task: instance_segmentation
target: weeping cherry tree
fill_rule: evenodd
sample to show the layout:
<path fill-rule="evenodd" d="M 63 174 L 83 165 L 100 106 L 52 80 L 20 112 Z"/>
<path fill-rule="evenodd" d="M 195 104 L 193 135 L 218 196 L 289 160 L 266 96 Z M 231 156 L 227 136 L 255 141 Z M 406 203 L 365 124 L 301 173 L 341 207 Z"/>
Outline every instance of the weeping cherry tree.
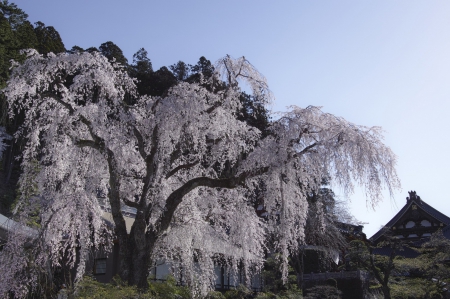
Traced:
<path fill-rule="evenodd" d="M 296 250 L 304 238 L 304 229 L 308 208 L 307 197 L 309 193 L 320 188 L 321 179 L 326 176 L 350 193 L 356 183 L 364 186 L 371 204 L 380 200 L 380 190 L 385 187 L 390 191 L 400 185 L 395 171 L 396 156 L 383 144 L 380 129 L 355 125 L 339 117 L 322 112 L 318 107 L 293 107 L 270 124 L 269 134 L 263 138 L 259 130 L 238 120 L 242 84 L 249 86 L 256 101 L 264 105 L 273 100 L 266 80 L 245 58 L 233 59 L 227 56 L 217 62 L 216 72 L 207 82 L 193 83 L 180 82 L 163 97 L 140 96 L 133 81 L 119 64 L 111 63 L 99 53 L 49 54 L 45 57 L 29 50 L 27 60 L 14 68 L 7 86 L 3 91 L 8 100 L 10 117 L 23 111 L 26 119 L 15 137 L 26 140 L 21 159 L 20 197 L 15 218 L 27 225 L 29 214 L 39 213 L 33 246 L 27 246 L 23 234 L 12 234 L 0 255 L 0 295 L 11 291 L 19 298 L 37 286 L 39 273 L 48 272 L 64 263 L 76 269 L 78 280 L 84 275 L 86 261 L 90 252 L 118 240 L 120 261 L 118 272 L 122 279 L 143 289 L 147 288 L 147 277 L 154 260 L 163 256 L 166 260 L 182 266 L 188 284 L 206 289 L 212 287 L 214 280 L 214 259 L 219 254 L 234 271 L 240 264 L 246 272 L 261 266 L 267 246 L 267 235 L 275 236 L 273 247 L 284 259 L 283 274 L 287 276 L 287 256 Z M 113 229 L 109 233 L 97 195 L 100 191 L 106 194 L 113 221 Z M 264 220 L 256 215 L 253 194 L 263 181 L 262 201 L 268 215 Z M 134 207 L 136 214 L 130 232 L 126 227 L 122 206 Z"/>

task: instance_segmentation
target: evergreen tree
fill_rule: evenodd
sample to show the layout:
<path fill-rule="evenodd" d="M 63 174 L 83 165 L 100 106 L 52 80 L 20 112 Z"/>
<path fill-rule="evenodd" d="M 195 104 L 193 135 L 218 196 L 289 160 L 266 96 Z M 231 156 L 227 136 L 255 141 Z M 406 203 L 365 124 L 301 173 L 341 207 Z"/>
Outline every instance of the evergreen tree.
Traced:
<path fill-rule="evenodd" d="M 265 137 L 268 133 L 270 118 L 269 112 L 267 108 L 253 96 L 250 95 L 242 91 L 240 98 L 242 107 L 239 112 L 239 119 L 246 122 L 249 125 L 258 128 L 262 133 L 262 137 Z"/>
<path fill-rule="evenodd" d="M 17 27 L 15 31 L 16 37 L 18 41 L 18 50 L 33 48 L 33 49 L 37 49 L 38 44 L 38 40 L 36 35 L 34 29 L 33 25 L 28 21 L 24 21 L 23 23 L 18 26 Z"/>
<path fill-rule="evenodd" d="M 9 60 L 14 56 L 13 49 L 16 42 L 13 32 L 10 25 L 8 21 L 4 16 L 0 16 L 0 88 L 6 87 L 6 82 L 9 76 L 9 70 L 10 64 Z"/>
<path fill-rule="evenodd" d="M 151 94 L 151 89 L 150 89 L 153 71 L 152 64 L 150 60 L 147 55 L 148 55 L 147 51 L 143 48 L 139 49 L 133 56 L 133 62 L 129 69 L 129 73 L 131 77 L 135 78 L 139 81 L 136 82 L 138 93 L 144 95 L 144 94 L 148 95 Z"/>
<path fill-rule="evenodd" d="M 111 41 L 109 41 L 100 45 L 99 49 L 100 51 L 108 60 L 112 61 L 113 59 L 124 66 L 128 66 L 128 61 L 125 57 L 122 51 L 116 44 Z M 92 51 L 87 51 L 90 52 Z"/>
<path fill-rule="evenodd" d="M 9 3 L 8 0 L 2 0 L 4 1 L 0 1 L 0 14 L 7 19 L 13 30 L 17 29 L 18 25 L 19 26 L 27 20 L 28 16 L 22 9 L 18 8 L 16 4 L 12 3 Z"/>
<path fill-rule="evenodd" d="M 158 70 L 151 75 L 149 84 L 148 88 L 149 92 L 149 95 L 156 96 L 163 96 L 166 94 L 170 87 L 176 85 L 177 81 L 176 77 L 173 74 L 167 67 L 163 66 Z"/>
<path fill-rule="evenodd" d="M 37 49 L 40 54 L 47 54 L 51 52 L 56 54 L 57 53 L 61 53 L 66 51 L 65 47 L 59 34 L 53 26 L 45 26 L 45 24 L 39 21 L 34 24 L 36 25 L 34 29 L 37 39 L 38 44 Z"/>
<path fill-rule="evenodd" d="M 197 74 L 202 73 L 205 78 L 207 79 L 211 77 L 213 75 L 214 71 L 214 67 L 210 61 L 203 56 L 202 55 L 197 63 L 197 64 L 191 67 L 191 71 L 193 74 L 193 75 Z"/>
<path fill-rule="evenodd" d="M 37 44 L 37 39 L 33 27 L 27 19 L 28 15 L 14 4 L 5 0 L 0 2 L 0 88 L 4 87 L 6 82 L 9 78 L 10 60 L 13 59 L 17 61 L 22 62 L 24 58 L 24 55 L 20 55 L 20 49 L 36 48 Z"/>
<path fill-rule="evenodd" d="M 170 66 L 169 67 L 172 72 L 177 80 L 180 81 L 184 81 L 190 76 L 191 70 L 191 65 L 187 64 L 182 61 L 178 61 L 177 63 Z"/>
<path fill-rule="evenodd" d="M 133 64 L 131 65 L 131 69 L 133 74 L 149 74 L 153 72 L 152 64 L 149 58 L 148 57 L 148 53 L 144 48 L 140 48 L 133 56 Z"/>
<path fill-rule="evenodd" d="M 82 48 L 76 45 L 75 45 L 69 50 L 67 50 L 67 53 L 72 54 L 78 53 L 82 53 L 86 51 Z"/>
<path fill-rule="evenodd" d="M 85 51 L 89 53 L 98 52 L 100 52 L 98 48 L 94 47 L 90 47 L 85 50 Z"/>

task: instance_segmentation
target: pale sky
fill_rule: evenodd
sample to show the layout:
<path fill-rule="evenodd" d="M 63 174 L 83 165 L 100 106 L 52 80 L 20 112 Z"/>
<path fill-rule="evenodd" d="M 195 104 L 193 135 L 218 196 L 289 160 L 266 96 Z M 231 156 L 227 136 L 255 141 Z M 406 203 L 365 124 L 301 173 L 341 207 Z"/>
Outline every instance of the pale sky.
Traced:
<path fill-rule="evenodd" d="M 142 1 L 84 0 L 71 1 L 51 0 L 11 0 L 27 13 L 31 22 L 41 21 L 59 32 L 67 49 L 75 45 L 86 48 L 111 41 L 120 46 L 130 63 L 134 53 L 142 47 L 146 49 L 155 69 L 173 64 L 180 60 L 194 65 L 202 55 L 213 62 L 227 54 L 234 57 L 245 56 L 267 79 L 276 98 L 272 111 L 285 111 L 290 104 L 305 107 L 309 105 L 322 106 L 324 111 L 343 117 L 359 125 L 380 126 L 385 130 L 385 142 L 398 156 L 397 170 L 402 183 L 402 190 L 397 191 L 391 200 L 387 193 L 375 211 L 367 209 L 364 195 L 358 191 L 350 197 L 352 213 L 360 220 L 366 222 L 364 231 L 369 237 L 392 218 L 405 203 L 406 191 L 415 190 L 421 199 L 450 217 L 450 193 L 445 189 L 449 181 L 450 160 L 448 156 L 450 141 L 450 5 L 449 1 L 334 0 L 288 1 L 205 0 L 201 1 L 180 0 Z"/>

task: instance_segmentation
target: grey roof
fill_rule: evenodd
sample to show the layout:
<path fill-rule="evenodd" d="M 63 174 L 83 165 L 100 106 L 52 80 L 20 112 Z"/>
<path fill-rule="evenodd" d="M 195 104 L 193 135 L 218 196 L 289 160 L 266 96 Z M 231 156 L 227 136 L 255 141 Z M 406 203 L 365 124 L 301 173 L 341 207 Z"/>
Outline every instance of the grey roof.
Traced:
<path fill-rule="evenodd" d="M 18 229 L 23 233 L 25 233 L 28 237 L 33 238 L 37 236 L 38 232 L 37 230 L 19 223 L 9 218 L 2 214 L 0 214 L 0 239 L 6 241 L 8 238 L 8 234 L 12 231 Z"/>
<path fill-rule="evenodd" d="M 408 199 L 406 204 L 385 226 L 372 236 L 369 240 L 373 242 L 379 239 L 384 233 L 386 228 L 390 228 L 396 224 L 407 211 L 408 211 L 412 204 L 416 205 L 423 211 L 435 219 L 442 223 L 448 228 L 450 225 L 450 218 L 432 207 L 425 202 L 419 197 L 411 197 L 411 199 Z M 446 231 L 450 238 L 450 229 L 444 230 L 444 236 Z"/>

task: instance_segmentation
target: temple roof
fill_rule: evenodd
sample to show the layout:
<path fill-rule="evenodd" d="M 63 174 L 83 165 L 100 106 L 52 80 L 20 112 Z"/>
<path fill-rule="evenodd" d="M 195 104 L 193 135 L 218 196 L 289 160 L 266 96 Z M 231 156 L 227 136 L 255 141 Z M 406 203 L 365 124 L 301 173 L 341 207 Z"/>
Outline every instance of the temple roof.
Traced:
<path fill-rule="evenodd" d="M 432 218 L 436 220 L 436 222 L 442 223 L 444 227 L 443 232 L 446 237 L 450 239 L 450 218 L 432 207 L 425 202 L 418 196 L 417 196 L 415 191 L 410 191 L 409 194 L 410 196 L 406 198 L 407 200 L 405 205 L 385 226 L 372 236 L 369 240 L 373 242 L 377 242 L 383 236 L 387 229 L 391 229 L 398 224 L 398 223 L 411 209 L 414 204 L 418 209 Z"/>

